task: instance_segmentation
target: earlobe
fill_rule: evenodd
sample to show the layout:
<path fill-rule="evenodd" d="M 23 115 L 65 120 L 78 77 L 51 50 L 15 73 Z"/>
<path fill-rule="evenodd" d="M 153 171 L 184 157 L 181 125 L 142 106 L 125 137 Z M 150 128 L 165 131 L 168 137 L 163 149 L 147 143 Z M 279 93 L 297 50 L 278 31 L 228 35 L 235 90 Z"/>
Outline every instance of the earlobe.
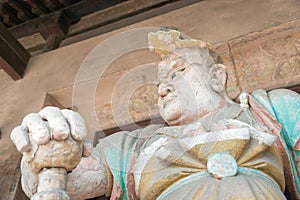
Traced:
<path fill-rule="evenodd" d="M 221 64 L 216 64 L 210 69 L 209 74 L 210 72 L 210 77 L 211 87 L 217 92 L 221 92 L 225 90 L 225 85 L 227 77 L 226 72 L 226 66 Z"/>

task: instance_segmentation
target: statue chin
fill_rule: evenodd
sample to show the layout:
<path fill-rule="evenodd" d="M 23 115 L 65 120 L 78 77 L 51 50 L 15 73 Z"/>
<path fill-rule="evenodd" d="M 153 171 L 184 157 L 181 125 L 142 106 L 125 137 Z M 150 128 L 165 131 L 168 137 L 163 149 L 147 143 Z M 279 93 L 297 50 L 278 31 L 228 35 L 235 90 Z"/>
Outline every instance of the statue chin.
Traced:
<path fill-rule="evenodd" d="M 160 114 L 166 123 L 171 126 L 174 125 L 172 126 L 176 125 L 180 125 L 182 120 L 181 119 L 182 114 L 179 112 L 175 112 L 171 110 L 171 112 L 166 112 L 164 111 L 160 112 Z"/>
<path fill-rule="evenodd" d="M 161 106 L 160 104 L 159 108 L 160 114 L 164 120 L 169 124 L 167 125 L 177 125 L 181 124 L 183 112 L 182 114 L 182 107 L 179 103 L 175 102 L 170 102 Z"/>

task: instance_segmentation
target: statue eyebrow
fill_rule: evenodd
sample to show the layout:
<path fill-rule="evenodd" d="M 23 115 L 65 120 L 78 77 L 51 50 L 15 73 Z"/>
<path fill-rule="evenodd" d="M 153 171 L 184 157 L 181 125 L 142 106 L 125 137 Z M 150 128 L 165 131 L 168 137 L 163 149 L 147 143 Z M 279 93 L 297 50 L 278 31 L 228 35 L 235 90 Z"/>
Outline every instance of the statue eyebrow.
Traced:
<path fill-rule="evenodd" d="M 184 61 L 187 59 L 183 56 L 185 55 L 177 54 L 170 54 L 172 55 L 168 55 L 165 57 L 165 61 L 168 63 L 172 64 L 172 66 L 166 66 L 164 67 L 169 69 L 165 71 L 167 73 L 162 73 L 160 77 L 163 80 L 167 80 L 174 70 L 178 70 L 179 67 L 175 65 L 177 65 L 179 60 Z M 178 57 L 173 57 L 173 56 L 177 56 Z M 175 68 L 173 67 L 176 66 Z"/>
<path fill-rule="evenodd" d="M 181 56 L 179 58 L 178 56 L 175 60 L 175 63 L 172 65 L 170 69 L 172 70 L 170 71 L 175 70 L 181 70 L 181 68 L 186 68 L 183 66 L 184 62 L 188 62 L 185 57 Z"/>

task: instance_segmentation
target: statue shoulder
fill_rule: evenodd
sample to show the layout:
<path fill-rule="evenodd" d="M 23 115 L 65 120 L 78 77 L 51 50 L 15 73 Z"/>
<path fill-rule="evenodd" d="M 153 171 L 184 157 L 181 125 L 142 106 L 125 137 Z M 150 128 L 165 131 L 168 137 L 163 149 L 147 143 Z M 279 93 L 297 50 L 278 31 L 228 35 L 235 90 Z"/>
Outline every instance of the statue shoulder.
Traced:
<path fill-rule="evenodd" d="M 267 92 L 264 90 L 258 90 L 253 92 L 252 95 L 269 113 L 275 117 L 278 122 L 282 125 L 282 135 L 287 143 L 291 148 L 298 149 L 297 144 L 300 139 L 300 114 L 299 116 L 300 110 L 300 94 L 290 90 L 286 89 L 277 89 Z"/>

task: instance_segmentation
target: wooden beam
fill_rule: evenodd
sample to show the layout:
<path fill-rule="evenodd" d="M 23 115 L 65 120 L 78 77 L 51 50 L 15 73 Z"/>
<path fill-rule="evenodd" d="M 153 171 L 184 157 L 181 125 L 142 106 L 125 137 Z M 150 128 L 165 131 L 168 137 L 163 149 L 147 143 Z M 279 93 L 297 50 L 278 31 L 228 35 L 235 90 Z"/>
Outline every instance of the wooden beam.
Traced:
<path fill-rule="evenodd" d="M 12 35 L 16 38 L 20 38 L 25 36 L 34 34 L 35 33 L 40 32 L 42 36 L 46 39 L 47 39 L 47 37 L 53 34 L 65 35 L 68 29 L 69 25 L 68 19 L 67 19 L 65 15 L 62 11 L 58 11 L 49 14 L 42 17 L 36 18 L 8 29 Z"/>
<path fill-rule="evenodd" d="M 30 10 L 30 7 L 22 1 L 20 0 L 1 0 L 9 5 L 15 10 L 17 11 L 17 16 L 21 21 L 25 21 L 33 18 L 37 16 L 35 16 L 33 15 Z"/>
<path fill-rule="evenodd" d="M 63 12 L 66 14 L 67 18 L 71 20 L 70 23 L 71 24 L 72 24 L 78 21 L 81 17 L 106 8 L 116 5 L 126 0 L 84 0 L 77 3 L 67 7 L 63 9 Z"/>
<path fill-rule="evenodd" d="M 63 37 L 65 36 L 68 30 L 69 26 L 69 22 L 64 13 L 60 11 L 58 11 L 50 14 L 50 16 L 48 16 L 39 20 L 37 24 L 36 31 L 40 33 L 44 38 L 45 39 L 52 35 L 57 35 Z"/>
<path fill-rule="evenodd" d="M 129 25 L 157 16 L 164 14 L 168 12 L 188 6 L 192 4 L 200 2 L 205 0 L 175 0 L 171 1 L 167 1 L 162 5 L 155 6 L 148 9 L 149 10 L 142 9 L 141 12 L 139 11 L 132 13 L 128 13 L 122 16 L 116 14 L 117 18 L 110 14 L 106 17 L 104 14 L 98 25 L 94 20 L 91 21 L 95 24 L 92 24 L 93 28 L 92 30 L 88 31 L 88 26 L 84 27 L 82 24 L 75 24 L 70 26 L 67 38 L 63 40 L 60 46 L 65 46 L 77 42 L 103 34 Z M 77 34 L 80 32 L 80 28 L 76 28 L 76 26 L 83 26 L 82 28 L 86 28 L 83 34 Z M 108 11 L 100 11 L 96 13 L 98 16 Z M 76 34 L 70 38 L 71 33 Z M 124 10 L 121 12 L 126 13 L 126 11 Z M 128 7 L 129 10 L 133 8 Z M 147 1 L 142 1 L 145 2 Z"/>
<path fill-rule="evenodd" d="M 57 0 L 41 0 L 43 3 L 49 10 L 54 11 L 55 11 L 63 7 L 62 3 L 61 5 Z"/>
<path fill-rule="evenodd" d="M 84 17 L 84 19 L 82 19 L 71 27 L 68 33 L 68 36 L 71 36 L 79 34 L 93 29 L 122 19 L 128 17 L 138 14 L 150 9 L 162 6 L 163 5 L 174 2 L 174 0 L 152 0 L 148 1 L 134 0 L 129 0 L 124 2 L 123 2 L 111 7 L 93 13 L 89 16 Z"/>
<path fill-rule="evenodd" d="M 3 19 L 3 21 L 6 25 L 10 26 L 14 26 L 22 22 L 22 21 L 17 18 L 17 12 L 8 4 L 6 2 L 0 1 L 0 15 Z"/>
<path fill-rule="evenodd" d="M 63 38 L 62 36 L 54 34 L 53 34 L 49 36 L 48 37 L 46 41 L 46 43 L 43 49 L 43 52 L 51 51 L 52 50 L 58 48 Z"/>
<path fill-rule="evenodd" d="M 45 7 L 43 3 L 38 0 L 27 0 L 23 3 L 26 3 L 30 8 L 31 6 L 31 12 L 36 15 L 39 16 L 41 16 L 42 15 L 50 12 L 50 10 L 49 10 Z"/>
<path fill-rule="evenodd" d="M 123 1 L 124 0 L 82 0 L 84 1 L 79 1 L 79 2 L 67 7 L 65 7 L 56 12 L 45 15 L 38 18 L 33 19 L 21 24 L 9 28 L 9 30 L 16 39 L 26 36 L 31 35 L 35 33 L 40 32 L 41 24 L 46 26 L 50 21 L 51 25 L 56 20 L 55 16 L 56 18 L 57 13 L 61 13 L 61 18 L 63 15 L 64 23 L 64 27 L 60 27 L 61 29 L 65 31 L 69 27 L 65 25 L 67 24 L 71 24 L 76 22 L 83 16 L 89 14 L 98 10 L 106 8 L 114 5 Z M 32 0 L 30 0 L 31 3 L 35 2 Z M 46 1 L 50 1 L 48 0 L 43 0 Z"/>
<path fill-rule="evenodd" d="M 58 0 L 61 4 L 65 6 L 69 6 L 78 2 L 78 0 Z"/>
<path fill-rule="evenodd" d="M 13 37 L 2 23 L 0 23 L 0 50 L 1 48 L 0 55 L 0 65 L 5 72 L 14 80 L 16 80 L 21 79 L 23 75 L 30 57 L 30 55 L 22 45 Z"/>

